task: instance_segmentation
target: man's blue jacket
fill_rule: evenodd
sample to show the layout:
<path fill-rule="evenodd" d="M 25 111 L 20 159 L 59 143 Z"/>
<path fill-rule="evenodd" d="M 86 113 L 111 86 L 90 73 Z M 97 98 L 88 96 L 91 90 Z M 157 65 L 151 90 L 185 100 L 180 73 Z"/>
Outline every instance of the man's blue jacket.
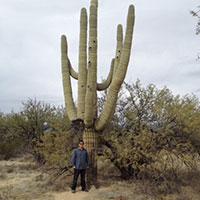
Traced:
<path fill-rule="evenodd" d="M 86 169 L 87 166 L 89 166 L 89 158 L 87 150 L 84 148 L 81 150 L 79 147 L 77 148 L 73 151 L 72 160 L 72 166 L 75 166 L 76 169 Z"/>

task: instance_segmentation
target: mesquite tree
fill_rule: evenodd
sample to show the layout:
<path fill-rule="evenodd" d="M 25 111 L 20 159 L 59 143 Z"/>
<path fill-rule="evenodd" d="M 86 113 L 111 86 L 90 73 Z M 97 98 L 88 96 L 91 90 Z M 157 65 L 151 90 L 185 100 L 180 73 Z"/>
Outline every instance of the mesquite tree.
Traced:
<path fill-rule="evenodd" d="M 72 67 L 68 54 L 67 40 L 65 35 L 61 35 L 61 51 L 62 73 L 63 84 L 65 103 L 66 110 L 69 118 L 73 126 L 74 126 L 83 132 L 83 138 L 85 142 L 85 146 L 89 154 L 91 165 L 87 172 L 87 183 L 96 185 L 97 181 L 97 142 L 98 132 L 104 129 L 113 115 L 114 114 L 116 102 L 118 97 L 118 93 L 125 77 L 130 56 L 131 49 L 135 15 L 134 6 L 130 5 L 128 12 L 125 36 L 123 40 L 123 34 L 122 25 L 119 24 L 117 28 L 117 40 L 115 58 L 112 59 L 109 74 L 106 80 L 102 83 L 97 83 L 97 18 L 98 0 L 91 0 L 89 19 L 89 38 L 88 49 L 87 46 L 87 42 L 88 22 L 87 11 L 85 8 L 81 8 L 80 21 L 79 56 L 78 73 Z M 107 90 L 109 88 L 106 101 L 103 109 L 99 116 L 97 112 L 97 91 Z M 73 101 L 70 75 L 71 76 L 78 81 L 78 98 L 77 109 Z"/>

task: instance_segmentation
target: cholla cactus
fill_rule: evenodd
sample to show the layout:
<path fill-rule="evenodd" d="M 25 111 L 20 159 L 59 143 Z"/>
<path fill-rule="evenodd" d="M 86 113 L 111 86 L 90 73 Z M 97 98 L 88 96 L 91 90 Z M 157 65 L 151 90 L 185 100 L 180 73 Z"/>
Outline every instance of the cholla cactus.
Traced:
<path fill-rule="evenodd" d="M 87 175 L 87 180 L 92 184 L 96 184 L 97 178 L 97 162 L 96 158 L 97 150 L 97 141 L 98 131 L 102 131 L 106 126 L 110 120 L 114 112 L 119 90 L 123 82 L 125 77 L 130 56 L 134 23 L 134 6 L 130 5 L 128 12 L 125 36 L 123 40 L 123 34 L 122 25 L 118 25 L 117 30 L 117 41 L 115 57 L 112 59 L 109 74 L 104 83 L 97 83 L 97 48 L 98 44 L 97 37 L 97 18 L 98 0 L 91 0 L 89 19 L 89 35 L 88 52 L 87 49 L 87 43 L 88 21 L 87 12 L 85 8 L 81 8 L 80 25 L 79 54 L 78 73 L 73 69 L 68 56 L 67 42 L 65 34 L 61 36 L 61 50 L 62 72 L 63 83 L 65 102 L 66 110 L 69 118 L 72 123 L 79 127 L 79 129 L 83 130 L 83 138 L 85 142 L 85 146 L 89 154 L 91 163 L 91 167 Z M 97 91 L 107 90 L 109 88 L 106 101 L 103 109 L 99 117 L 97 113 Z M 78 106 L 76 108 L 73 100 L 70 76 L 78 80 Z"/>

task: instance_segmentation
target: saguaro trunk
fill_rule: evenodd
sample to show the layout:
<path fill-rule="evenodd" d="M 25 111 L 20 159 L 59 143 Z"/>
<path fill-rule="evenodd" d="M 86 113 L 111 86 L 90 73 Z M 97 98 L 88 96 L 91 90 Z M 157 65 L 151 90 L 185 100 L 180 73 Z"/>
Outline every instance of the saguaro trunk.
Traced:
<path fill-rule="evenodd" d="M 90 188 L 91 185 L 93 185 L 97 186 L 97 149 L 98 145 L 97 134 L 94 129 L 90 128 L 89 129 L 85 128 L 83 132 L 83 139 L 85 143 L 85 147 L 87 150 L 89 155 L 90 165 L 88 169 L 87 170 L 86 176 L 87 182 L 88 187 Z"/>

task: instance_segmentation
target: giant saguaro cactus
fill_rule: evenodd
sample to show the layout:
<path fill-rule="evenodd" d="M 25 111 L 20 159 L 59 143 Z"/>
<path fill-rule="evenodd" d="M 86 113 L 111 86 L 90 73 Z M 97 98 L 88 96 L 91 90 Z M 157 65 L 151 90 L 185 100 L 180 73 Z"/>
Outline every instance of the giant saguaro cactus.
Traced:
<path fill-rule="evenodd" d="M 122 25 L 118 25 L 117 30 L 117 42 L 115 56 L 111 61 L 110 71 L 106 80 L 102 83 L 97 83 L 97 49 L 98 45 L 97 36 L 97 14 L 98 4 L 97 0 L 91 0 L 89 19 L 89 41 L 87 46 L 88 19 L 86 8 L 81 8 L 80 25 L 79 54 L 78 73 L 73 69 L 68 56 L 68 50 L 66 36 L 62 35 L 61 40 L 61 50 L 62 72 L 64 94 L 66 110 L 69 118 L 73 124 L 76 124 L 83 132 L 83 138 L 85 142 L 85 146 L 89 154 L 91 165 L 87 173 L 87 179 L 89 184 L 96 184 L 97 178 L 97 162 L 96 158 L 97 150 L 97 140 L 98 132 L 103 130 L 106 126 L 111 118 L 114 112 L 119 90 L 123 82 L 125 77 L 130 56 L 134 23 L 134 6 L 130 5 L 128 12 L 125 36 L 123 40 L 123 34 Z M 97 110 L 97 91 L 101 91 L 109 88 L 106 101 L 102 112 L 98 117 Z M 73 100 L 70 76 L 78 80 L 78 100 L 77 109 Z"/>

